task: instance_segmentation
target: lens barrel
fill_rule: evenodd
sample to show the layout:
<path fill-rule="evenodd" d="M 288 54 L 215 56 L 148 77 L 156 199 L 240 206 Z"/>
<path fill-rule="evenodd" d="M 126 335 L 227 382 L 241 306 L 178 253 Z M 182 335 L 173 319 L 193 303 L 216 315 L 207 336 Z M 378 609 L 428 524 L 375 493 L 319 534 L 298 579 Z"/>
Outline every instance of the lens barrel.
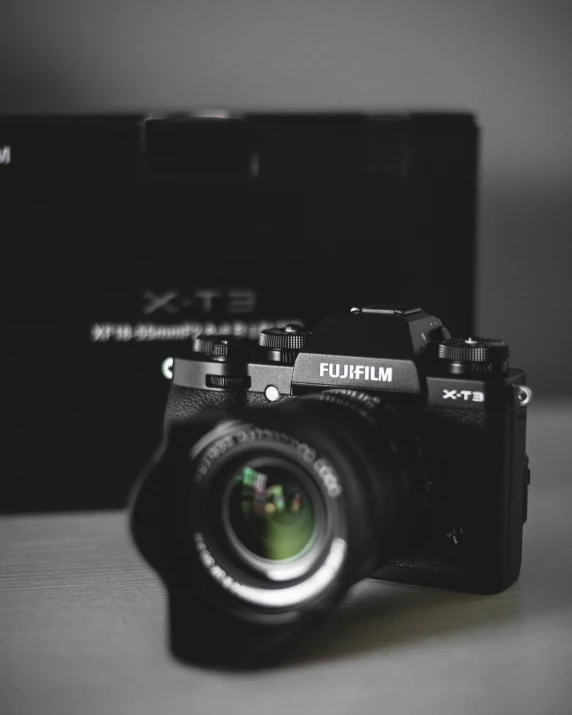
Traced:
<path fill-rule="evenodd" d="M 341 599 L 351 586 L 393 556 L 401 540 L 400 526 L 407 522 L 416 477 L 411 467 L 407 438 L 397 413 L 379 398 L 353 390 L 327 390 L 280 403 L 270 408 L 252 408 L 233 413 L 204 415 L 193 423 L 173 426 L 163 451 L 142 481 L 132 508 L 132 528 L 138 547 L 164 579 L 170 598 L 171 645 L 176 656 L 200 664 L 242 668 L 268 661 L 306 630 L 311 622 Z"/>

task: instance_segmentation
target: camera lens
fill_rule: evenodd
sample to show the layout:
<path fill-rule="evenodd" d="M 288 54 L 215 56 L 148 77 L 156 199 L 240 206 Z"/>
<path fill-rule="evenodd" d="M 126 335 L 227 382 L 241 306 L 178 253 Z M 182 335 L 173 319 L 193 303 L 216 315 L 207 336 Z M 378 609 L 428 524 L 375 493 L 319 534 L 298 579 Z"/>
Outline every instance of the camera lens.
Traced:
<path fill-rule="evenodd" d="M 284 462 L 276 459 L 261 458 L 247 463 L 236 471 L 229 486 L 223 508 L 223 518 L 231 542 L 239 553 L 251 558 L 259 558 L 275 562 L 291 562 L 308 552 L 315 540 L 317 528 L 314 501 L 307 488 L 304 488 L 302 476 Z"/>
<path fill-rule="evenodd" d="M 375 561 L 391 551 L 396 523 L 402 523 L 409 482 L 409 456 L 402 453 L 402 441 L 396 434 L 396 417 L 379 398 L 353 391 L 330 390 L 320 394 L 311 394 L 274 407 L 245 409 L 237 419 L 223 419 L 191 447 L 189 463 L 180 472 L 187 475 L 189 508 L 184 524 L 190 533 L 183 540 L 192 542 L 204 567 L 199 575 L 206 589 L 215 592 L 232 608 L 240 605 L 263 609 L 305 607 L 339 588 L 339 582 L 364 577 Z"/>
<path fill-rule="evenodd" d="M 323 390 L 268 407 L 232 408 L 227 412 L 207 413 L 182 425 L 174 420 L 164 450 L 148 475 L 133 510 L 134 533 L 142 551 L 162 576 L 170 593 L 171 623 L 172 651 L 191 662 L 240 664 L 260 662 L 306 631 L 309 623 L 342 599 L 349 588 L 395 555 L 402 532 L 406 532 L 416 480 L 414 460 L 409 449 L 410 441 L 396 411 L 378 397 L 352 390 Z"/>

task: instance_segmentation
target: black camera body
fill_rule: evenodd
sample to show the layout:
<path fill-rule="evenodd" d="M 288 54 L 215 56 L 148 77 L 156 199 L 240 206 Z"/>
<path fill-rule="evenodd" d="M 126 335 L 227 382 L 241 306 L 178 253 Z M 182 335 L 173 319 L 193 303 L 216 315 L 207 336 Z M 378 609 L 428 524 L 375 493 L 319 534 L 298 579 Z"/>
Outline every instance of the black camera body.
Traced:
<path fill-rule="evenodd" d="M 520 574 L 523 525 L 526 520 L 529 468 L 525 452 L 526 412 L 520 399 L 528 400 L 523 370 L 506 368 L 508 350 L 498 341 L 475 340 L 449 346 L 443 341 L 442 358 L 432 349 L 449 336 L 439 320 L 417 309 L 373 307 L 327 318 L 300 350 L 290 347 L 301 343 L 302 331 L 270 331 L 261 361 L 245 361 L 244 347 L 229 340 L 213 341 L 219 356 L 200 354 L 187 360 L 176 360 L 166 415 L 166 424 L 188 420 L 202 411 L 240 406 L 270 405 L 313 391 L 340 389 L 367 391 L 389 401 L 416 436 L 422 455 L 427 497 L 418 513 L 423 524 L 414 524 L 406 550 L 394 558 L 375 575 L 384 579 L 484 593 L 495 593 L 509 587 Z"/>
<path fill-rule="evenodd" d="M 452 338 L 440 320 L 418 308 L 372 306 L 325 318 L 311 335 L 296 325 L 263 331 L 255 348 L 248 341 L 214 336 L 197 339 L 193 357 L 175 360 L 165 420 L 165 444 L 144 478 L 133 506 L 133 530 L 138 547 L 164 579 L 171 596 L 172 632 L 182 633 L 183 609 L 172 606 L 191 583 L 208 609 L 233 614 L 234 620 L 254 622 L 269 634 L 268 623 L 295 622 L 303 613 L 319 612 L 337 602 L 350 585 L 364 576 L 479 593 L 496 593 L 510 586 L 519 576 L 530 473 L 525 449 L 526 406 L 532 397 L 522 370 L 508 367 L 509 345 L 498 339 Z M 277 551 L 271 540 L 288 539 L 288 533 L 271 531 L 286 503 L 292 525 L 310 502 L 317 535 L 306 549 Z M 286 472 L 297 475 L 295 490 L 287 486 Z M 242 488 L 233 517 L 233 495 L 240 481 Z M 181 585 L 182 572 L 190 583 Z"/>

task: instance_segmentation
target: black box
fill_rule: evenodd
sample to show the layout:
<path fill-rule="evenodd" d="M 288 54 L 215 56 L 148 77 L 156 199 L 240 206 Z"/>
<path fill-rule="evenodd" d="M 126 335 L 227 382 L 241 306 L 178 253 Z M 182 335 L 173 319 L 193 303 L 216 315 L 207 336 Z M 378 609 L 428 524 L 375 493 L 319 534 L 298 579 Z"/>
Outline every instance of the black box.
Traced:
<path fill-rule="evenodd" d="M 2 511 L 123 506 L 130 485 L 160 438 L 162 416 L 169 383 L 161 372 L 165 358 L 188 351 L 190 339 L 202 330 L 255 335 L 261 327 L 295 321 L 311 326 L 322 314 L 370 303 L 393 302 L 417 303 L 441 318 L 454 334 L 473 332 L 475 225 L 478 129 L 468 113 L 298 114 L 212 112 L 172 116 L 0 117 L 0 179 L 3 283 L 8 295 L 4 319 L 4 416 L 9 427 L 0 497 Z"/>

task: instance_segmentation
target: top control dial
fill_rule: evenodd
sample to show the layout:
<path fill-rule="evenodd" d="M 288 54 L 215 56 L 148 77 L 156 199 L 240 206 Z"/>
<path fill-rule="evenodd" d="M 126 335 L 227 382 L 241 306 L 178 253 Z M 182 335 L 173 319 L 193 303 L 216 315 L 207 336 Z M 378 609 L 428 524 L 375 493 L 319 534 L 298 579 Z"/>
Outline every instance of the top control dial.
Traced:
<path fill-rule="evenodd" d="M 201 334 L 195 338 L 192 343 L 192 348 L 193 352 L 202 353 L 207 355 L 211 354 L 214 343 L 220 340 L 229 338 L 226 336 L 214 334 L 210 335 Z"/>
<path fill-rule="evenodd" d="M 508 344 L 503 340 L 468 337 L 470 338 L 452 338 L 440 342 L 437 347 L 437 358 L 448 374 L 458 375 L 473 376 L 504 374 L 508 368 L 509 350 Z"/>
<path fill-rule="evenodd" d="M 309 335 L 300 324 L 290 324 L 283 328 L 273 328 L 262 331 L 259 337 L 259 345 L 267 350 L 267 358 L 273 362 L 279 362 L 283 364 L 293 364 L 297 354 L 304 346 Z"/>
<path fill-rule="evenodd" d="M 245 358 L 248 350 L 248 341 L 244 338 L 225 335 L 214 335 L 200 335 L 193 340 L 192 347 L 193 352 L 220 359 L 239 358 Z"/>

